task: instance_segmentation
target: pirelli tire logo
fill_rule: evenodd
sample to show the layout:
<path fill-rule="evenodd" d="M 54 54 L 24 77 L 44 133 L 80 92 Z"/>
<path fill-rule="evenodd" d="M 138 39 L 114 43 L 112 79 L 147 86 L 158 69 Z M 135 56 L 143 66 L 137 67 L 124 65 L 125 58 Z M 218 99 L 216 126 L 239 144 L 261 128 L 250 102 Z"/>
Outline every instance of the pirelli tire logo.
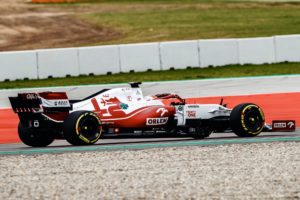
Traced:
<path fill-rule="evenodd" d="M 168 117 L 163 117 L 165 118 L 147 118 L 146 120 L 146 124 L 147 126 L 151 126 L 162 125 L 167 124 L 168 120 Z"/>

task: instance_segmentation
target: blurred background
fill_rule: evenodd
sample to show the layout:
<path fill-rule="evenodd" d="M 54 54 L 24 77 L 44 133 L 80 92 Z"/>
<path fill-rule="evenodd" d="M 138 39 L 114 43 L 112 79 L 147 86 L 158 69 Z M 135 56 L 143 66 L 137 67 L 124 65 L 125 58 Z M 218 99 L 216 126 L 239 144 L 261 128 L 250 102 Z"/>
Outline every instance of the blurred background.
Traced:
<path fill-rule="evenodd" d="M 300 33 L 300 4 L 296 1 L 250 1 L 238 0 L 234 1 L 220 0 L 8 0 L 0 0 L 0 51 L 17 50 L 23 50 L 43 48 L 83 46 L 109 44 L 132 43 L 142 42 L 218 38 L 237 38 L 295 34 Z"/>

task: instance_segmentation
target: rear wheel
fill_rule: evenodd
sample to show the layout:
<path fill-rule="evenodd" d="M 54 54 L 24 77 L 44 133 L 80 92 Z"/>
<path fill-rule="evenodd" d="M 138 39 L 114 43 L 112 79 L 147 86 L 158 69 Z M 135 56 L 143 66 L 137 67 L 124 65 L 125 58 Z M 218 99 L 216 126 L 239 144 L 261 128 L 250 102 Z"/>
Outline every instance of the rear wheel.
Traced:
<path fill-rule="evenodd" d="M 54 140 L 54 135 L 49 132 L 38 130 L 36 130 L 22 126 L 21 122 L 19 122 L 18 129 L 19 138 L 20 138 L 23 143 L 29 146 L 36 147 L 44 147 L 50 145 Z"/>
<path fill-rule="evenodd" d="M 99 118 L 95 113 L 88 111 L 76 111 L 72 113 L 66 118 L 66 119 L 63 126 L 63 130 L 65 139 L 71 144 L 74 145 L 86 145 L 93 144 L 97 142 L 101 136 L 102 129 L 101 124 L 101 122 Z"/>
<path fill-rule="evenodd" d="M 260 134 L 264 127 L 265 121 L 264 115 L 262 109 L 258 106 L 254 104 L 249 103 L 245 103 L 237 106 L 232 110 L 230 117 L 230 121 L 231 127 L 234 133 L 239 136 L 242 137 L 252 137 L 256 136 Z"/>

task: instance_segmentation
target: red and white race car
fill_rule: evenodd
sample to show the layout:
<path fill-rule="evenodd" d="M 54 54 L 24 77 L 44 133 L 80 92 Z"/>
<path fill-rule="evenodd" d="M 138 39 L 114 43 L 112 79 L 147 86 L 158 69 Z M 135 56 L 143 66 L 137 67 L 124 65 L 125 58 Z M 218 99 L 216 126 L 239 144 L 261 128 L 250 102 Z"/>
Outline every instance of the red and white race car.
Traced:
<path fill-rule="evenodd" d="M 50 144 L 56 139 L 66 139 L 70 144 L 77 145 L 82 145 L 93 144 L 99 140 L 103 133 L 113 133 L 117 134 L 124 133 L 147 132 L 167 132 L 175 135 L 183 132 L 190 135 L 195 138 L 204 138 L 209 136 L 213 132 L 230 129 L 237 135 L 241 137 L 251 137 L 259 135 L 265 126 L 265 119 L 262 109 L 257 105 L 250 103 L 243 103 L 230 110 L 223 105 L 215 104 L 186 104 L 185 100 L 174 94 L 163 94 L 152 96 L 143 96 L 142 91 L 139 86 L 142 83 L 136 83 L 130 83 L 131 87 L 108 89 L 103 90 L 84 99 L 80 100 L 69 100 L 65 92 L 20 93 L 17 97 L 9 97 L 13 110 L 18 114 L 20 121 L 18 128 L 19 136 L 22 142 L 30 146 L 37 147 L 46 146 Z M 169 99 L 167 105 L 164 103 L 165 99 Z"/>

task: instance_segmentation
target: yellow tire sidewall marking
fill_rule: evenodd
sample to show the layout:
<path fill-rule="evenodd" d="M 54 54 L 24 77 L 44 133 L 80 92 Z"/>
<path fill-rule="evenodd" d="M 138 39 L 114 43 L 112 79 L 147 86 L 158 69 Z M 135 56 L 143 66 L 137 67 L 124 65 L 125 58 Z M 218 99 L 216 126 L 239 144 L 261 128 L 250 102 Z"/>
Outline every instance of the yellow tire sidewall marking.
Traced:
<path fill-rule="evenodd" d="M 257 106 L 253 104 L 251 104 L 247 106 L 242 110 L 241 120 L 242 126 L 243 127 L 245 131 L 249 131 L 247 127 L 245 126 L 244 119 L 244 114 L 247 109 L 252 108 L 257 108 L 259 112 L 261 115 L 263 121 L 265 121 L 265 118 L 263 113 L 260 107 Z M 257 132 L 248 132 L 249 134 L 256 135 L 260 133 L 264 127 L 265 126 L 263 126 L 259 127 L 256 131 Z"/>
<path fill-rule="evenodd" d="M 76 129 L 76 133 L 81 140 L 88 144 L 91 143 L 96 143 L 94 142 L 98 141 L 102 134 L 102 127 L 100 118 L 94 113 L 88 112 L 86 112 L 77 119 L 75 129 Z M 82 118 L 88 116 L 88 115 L 92 116 L 96 118 L 100 126 L 99 134 L 98 135 L 94 140 L 90 140 L 83 136 L 81 134 L 79 131 L 79 124 Z"/>

